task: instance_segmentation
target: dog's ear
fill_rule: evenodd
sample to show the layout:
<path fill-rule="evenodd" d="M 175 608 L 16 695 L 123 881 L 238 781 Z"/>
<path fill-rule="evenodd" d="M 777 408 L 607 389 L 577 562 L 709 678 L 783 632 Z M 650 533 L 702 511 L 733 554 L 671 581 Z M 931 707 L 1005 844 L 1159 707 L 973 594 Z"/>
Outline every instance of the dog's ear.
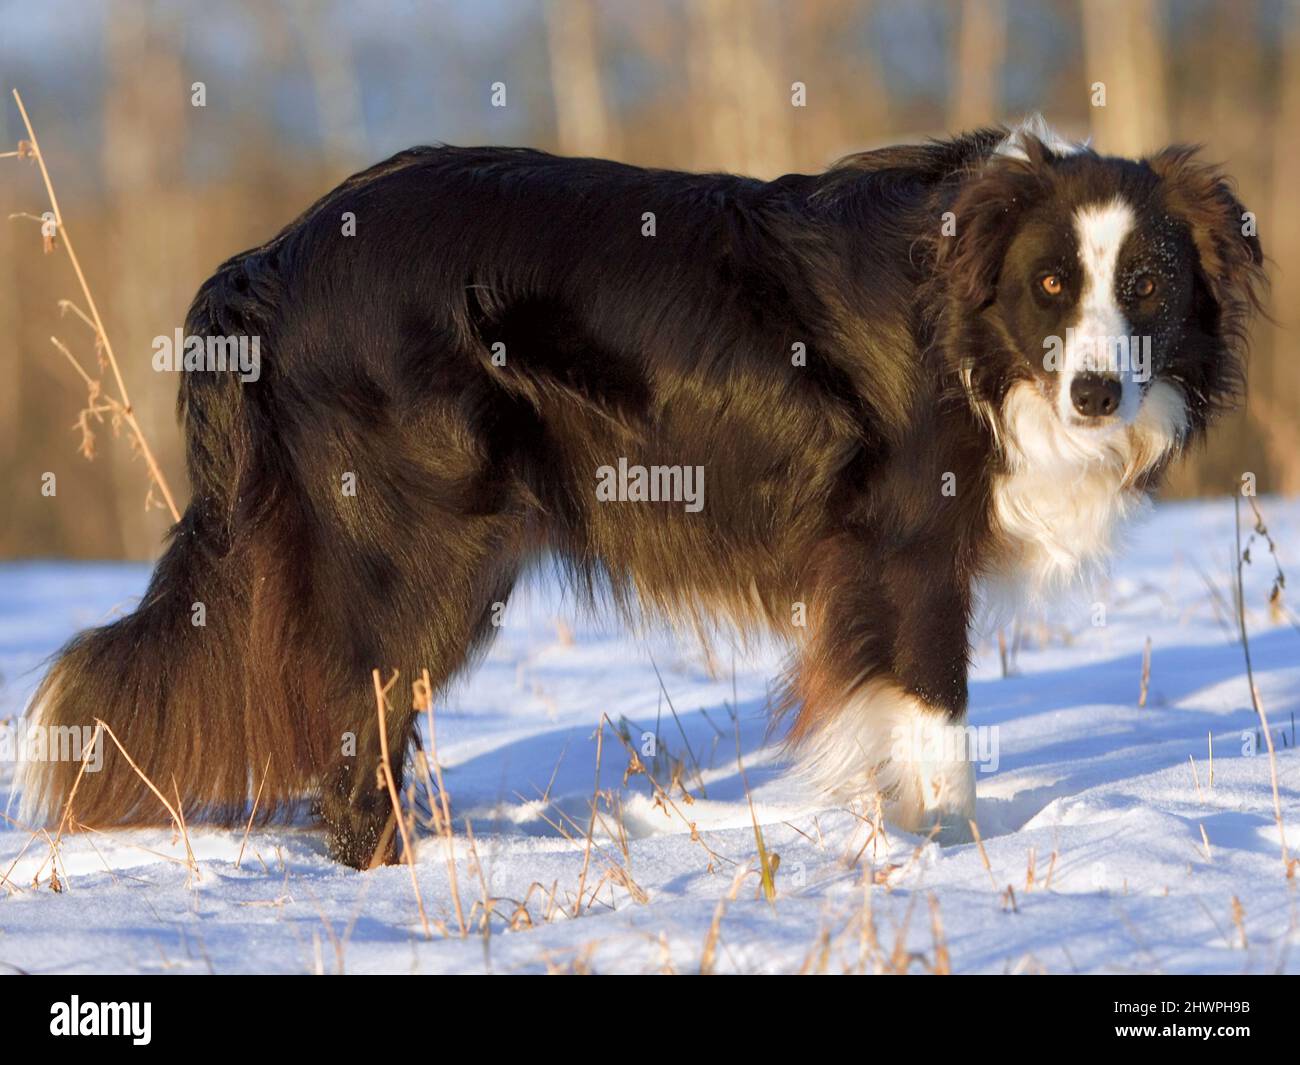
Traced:
<path fill-rule="evenodd" d="M 1266 278 L 1263 268 L 1263 254 L 1252 215 L 1236 197 L 1231 183 L 1218 167 L 1198 161 L 1195 147 L 1173 146 L 1148 159 L 1148 163 L 1161 180 L 1161 191 L 1167 210 L 1186 224 L 1197 253 L 1200 285 L 1213 300 L 1218 313 L 1234 325 L 1260 307 L 1260 294 Z"/>
<path fill-rule="evenodd" d="M 957 193 L 947 210 L 952 214 L 943 218 L 935 254 L 935 269 L 950 294 L 972 309 L 981 309 L 993 301 L 1002 262 L 1025 212 L 1044 197 L 1051 187 L 1050 163 L 1056 156 L 1041 140 L 1029 133 L 1021 133 L 1016 154 L 994 156 L 977 171 L 964 175 Z"/>

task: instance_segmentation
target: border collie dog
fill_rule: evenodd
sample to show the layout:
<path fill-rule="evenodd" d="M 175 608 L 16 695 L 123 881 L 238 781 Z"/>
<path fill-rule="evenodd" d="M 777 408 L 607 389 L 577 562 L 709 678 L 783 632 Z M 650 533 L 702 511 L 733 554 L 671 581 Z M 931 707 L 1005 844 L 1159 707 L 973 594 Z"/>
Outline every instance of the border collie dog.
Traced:
<path fill-rule="evenodd" d="M 970 837 L 974 767 L 942 734 L 965 725 L 970 631 L 988 601 L 1050 601 L 1096 569 L 1169 464 L 1240 391 L 1246 327 L 1265 275 L 1252 221 L 1222 174 L 1184 147 L 1129 161 L 1066 143 L 1037 121 L 854 155 L 821 174 L 760 179 L 674 172 L 504 148 L 415 147 L 346 180 L 268 243 L 230 259 L 201 288 L 186 319 L 187 336 L 260 339 L 257 380 L 203 368 L 182 374 L 179 401 L 193 494 L 136 612 L 72 640 L 35 693 L 30 719 L 47 727 L 108 725 L 143 773 L 196 817 L 236 824 L 259 787 L 262 817 L 310 796 L 336 860 L 359 867 L 392 854 L 389 795 L 376 785 L 382 743 L 371 670 L 429 677 L 436 693 L 483 649 L 521 571 L 550 556 L 580 591 L 635 616 L 771 630 L 792 646 L 781 702 L 790 753 L 829 800 L 876 796 L 894 825 L 954 841 Z M 70 760 L 33 763 L 26 797 L 47 815 L 86 825 L 159 822 L 166 811 L 112 743 L 95 773 Z M 409 699 L 394 697 L 383 726 L 397 773 L 416 732 Z"/>

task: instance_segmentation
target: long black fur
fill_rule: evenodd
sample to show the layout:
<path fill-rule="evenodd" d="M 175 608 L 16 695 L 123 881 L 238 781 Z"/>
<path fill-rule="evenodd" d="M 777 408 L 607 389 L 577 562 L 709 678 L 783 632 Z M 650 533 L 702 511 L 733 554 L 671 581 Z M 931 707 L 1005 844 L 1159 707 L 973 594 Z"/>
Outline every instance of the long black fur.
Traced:
<path fill-rule="evenodd" d="M 995 535 L 988 510 L 998 450 L 960 377 L 975 348 L 983 355 L 972 387 L 995 402 L 1020 371 L 982 324 L 1015 215 L 1040 198 L 1097 181 L 1092 171 L 1044 176 L 1058 162 L 1038 145 L 1027 162 L 989 159 L 1006 130 L 986 130 L 950 140 L 856 155 L 822 175 L 758 179 L 670 172 L 509 148 L 412 148 L 347 180 L 266 244 L 228 260 L 200 290 L 186 322 L 189 335 L 258 335 L 262 376 L 246 385 L 229 373 L 185 373 L 179 394 L 193 494 L 137 613 L 74 640 L 37 693 L 37 713 L 53 724 L 107 720 L 143 771 L 169 793 L 173 779 L 191 818 L 237 819 L 258 785 L 264 814 L 314 794 L 336 858 L 362 867 L 382 839 L 389 799 L 376 785 L 379 745 L 372 669 L 414 677 L 427 667 L 438 690 L 482 648 L 521 568 L 550 553 L 584 585 L 625 607 L 678 617 L 717 613 L 800 639 L 788 689 L 798 734 L 811 732 L 866 681 L 885 676 L 941 713 L 964 712 L 971 588 Z M 1190 324 L 1222 365 L 1196 361 L 1199 432 L 1234 371 L 1232 340 L 1214 314 L 1235 325 L 1258 249 L 1226 235 L 1235 203 L 1215 176 L 1180 157 L 1126 165 L 1125 180 L 1163 197 L 1161 167 L 1182 167 L 1175 183 L 1206 275 L 1203 322 Z M 678 503 L 598 502 L 595 470 L 624 456 L 631 463 L 704 467 L 706 504 L 695 514 Z M 158 820 L 162 807 L 111 748 L 103 770 L 79 783 L 75 820 L 87 824 Z M 48 765 L 33 785 L 56 812 L 69 795 L 78 766 Z M 396 763 L 412 738 L 410 699 L 394 694 L 387 721 Z M 944 244 L 941 215 L 955 209 L 961 237 Z M 962 486 L 954 498 L 937 490 L 946 471 Z M 807 604 L 807 630 L 795 631 L 793 604 Z M 193 603 L 205 603 L 207 627 L 190 624 Z"/>

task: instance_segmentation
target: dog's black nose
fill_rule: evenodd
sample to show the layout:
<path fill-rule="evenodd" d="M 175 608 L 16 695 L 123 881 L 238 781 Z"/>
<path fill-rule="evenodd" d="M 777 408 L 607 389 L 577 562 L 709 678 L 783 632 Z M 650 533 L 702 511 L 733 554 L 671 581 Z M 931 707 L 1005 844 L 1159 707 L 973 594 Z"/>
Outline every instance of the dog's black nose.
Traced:
<path fill-rule="evenodd" d="M 1074 408 L 1084 417 L 1104 417 L 1112 415 L 1119 407 L 1122 396 L 1121 382 L 1117 378 L 1094 373 L 1089 373 L 1075 377 L 1071 384 L 1070 395 Z"/>

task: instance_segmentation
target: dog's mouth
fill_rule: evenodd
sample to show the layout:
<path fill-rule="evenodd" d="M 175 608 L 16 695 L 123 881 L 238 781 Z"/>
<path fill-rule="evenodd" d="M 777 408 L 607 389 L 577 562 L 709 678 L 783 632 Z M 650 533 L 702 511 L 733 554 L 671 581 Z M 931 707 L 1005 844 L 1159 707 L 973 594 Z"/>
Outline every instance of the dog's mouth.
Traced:
<path fill-rule="evenodd" d="M 1071 430 L 1100 435 L 1104 435 L 1124 427 L 1127 423 L 1117 415 L 1105 416 L 1086 416 L 1070 415 L 1062 420 L 1064 426 Z"/>
<path fill-rule="evenodd" d="M 1075 413 L 1070 413 L 1060 418 L 1063 425 L 1070 430 L 1102 436 L 1121 430 L 1132 423 L 1132 419 L 1128 419 L 1117 413 L 1108 415 L 1083 415 Z"/>

